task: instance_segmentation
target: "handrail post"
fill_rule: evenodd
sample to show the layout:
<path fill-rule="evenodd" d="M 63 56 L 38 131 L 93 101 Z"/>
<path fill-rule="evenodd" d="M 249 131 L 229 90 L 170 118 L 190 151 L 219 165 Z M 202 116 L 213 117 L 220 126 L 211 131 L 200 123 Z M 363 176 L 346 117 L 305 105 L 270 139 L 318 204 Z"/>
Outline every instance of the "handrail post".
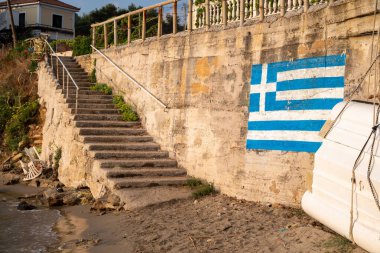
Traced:
<path fill-rule="evenodd" d="M 64 85 L 65 77 L 64 79 L 65 75 L 64 76 L 65 71 L 63 67 L 62 69 L 62 78 L 63 88 L 62 88 L 64 91 Z"/>
<path fill-rule="evenodd" d="M 205 12 L 206 25 L 206 29 L 209 29 L 210 25 L 210 0 L 206 0 L 205 3 L 205 10 L 206 14 Z"/>
<path fill-rule="evenodd" d="M 193 29 L 193 0 L 188 0 L 188 32 L 190 33 Z"/>
<path fill-rule="evenodd" d="M 284 16 L 285 14 L 286 9 L 285 8 L 285 0 L 280 0 L 280 8 L 281 16 Z M 305 0 L 307 1 L 309 0 Z"/>
<path fill-rule="evenodd" d="M 177 32 L 177 1 L 173 2 L 173 34 L 176 34 Z"/>
<path fill-rule="evenodd" d="M 56 69 L 57 67 L 56 73 L 57 79 L 59 82 L 59 72 L 58 57 L 56 53 Z"/>
<path fill-rule="evenodd" d="M 107 49 L 108 45 L 108 37 L 107 24 L 104 24 L 104 48 Z"/>
<path fill-rule="evenodd" d="M 130 45 L 131 41 L 131 28 L 132 24 L 131 20 L 131 16 L 128 16 L 128 28 L 127 26 L 128 30 L 128 45 Z"/>
<path fill-rule="evenodd" d="M 79 88 L 77 88 L 76 93 L 76 105 L 75 114 L 77 114 L 78 106 L 78 99 L 79 93 L 78 95 L 79 91 Z"/>
<path fill-rule="evenodd" d="M 144 10 L 143 12 L 142 19 L 143 17 L 142 26 L 142 40 L 144 41 L 146 37 L 146 13 L 147 15 L 146 10 Z"/>
<path fill-rule="evenodd" d="M 162 34 L 162 14 L 163 10 L 162 6 L 160 6 L 158 12 L 158 24 L 157 37 L 160 38 Z"/>
<path fill-rule="evenodd" d="M 66 92 L 67 96 L 66 97 L 68 100 L 69 96 L 69 85 L 67 84 L 69 84 L 67 81 Z M 66 79 L 69 81 L 69 78 Z"/>
<path fill-rule="evenodd" d="M 240 0 L 240 11 L 239 9 L 240 13 L 240 26 L 243 26 L 245 19 L 245 0 Z"/>
<path fill-rule="evenodd" d="M 95 45 L 96 41 L 95 43 L 96 37 L 96 27 L 93 27 L 92 30 L 92 44 L 94 48 L 95 46 Z M 94 52 L 93 48 L 92 50 L 92 54 Z"/>
<path fill-rule="evenodd" d="M 260 21 L 263 21 L 264 19 L 264 0 L 259 0 L 259 5 L 260 17 Z"/>
<path fill-rule="evenodd" d="M 118 41 L 117 26 L 117 20 L 114 20 L 114 46 L 117 47 Z"/>

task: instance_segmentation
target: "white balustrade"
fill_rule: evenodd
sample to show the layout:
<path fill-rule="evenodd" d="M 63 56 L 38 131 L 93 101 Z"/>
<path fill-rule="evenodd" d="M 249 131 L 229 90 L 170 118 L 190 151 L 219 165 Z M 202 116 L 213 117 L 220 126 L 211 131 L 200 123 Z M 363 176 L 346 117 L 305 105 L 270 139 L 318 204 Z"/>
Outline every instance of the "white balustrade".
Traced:
<path fill-rule="evenodd" d="M 249 19 L 256 18 L 260 15 L 259 8 L 259 0 L 225 0 L 226 16 L 226 23 L 235 22 L 241 19 L 240 5 L 244 3 L 243 10 L 243 19 Z M 303 10 L 307 11 L 307 6 L 323 4 L 331 0 L 284 0 L 285 7 L 280 5 L 282 1 L 278 0 L 263 0 L 263 6 L 264 16 L 279 14 L 282 8 L 289 12 L 290 11 L 298 10 L 302 8 Z M 209 3 L 210 4 L 209 9 L 210 25 L 217 25 L 225 23 L 223 20 L 222 0 L 210 0 Z M 196 24 L 197 28 L 200 28 L 206 26 L 206 7 L 205 3 L 204 3 L 197 6 Z M 306 1 L 308 1 L 308 5 L 305 5 Z"/>

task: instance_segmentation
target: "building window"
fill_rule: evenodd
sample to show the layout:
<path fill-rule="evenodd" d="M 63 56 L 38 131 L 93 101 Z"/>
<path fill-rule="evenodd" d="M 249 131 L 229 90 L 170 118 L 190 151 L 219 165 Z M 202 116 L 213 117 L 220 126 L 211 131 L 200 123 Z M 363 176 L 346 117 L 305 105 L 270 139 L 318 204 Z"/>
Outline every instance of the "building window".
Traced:
<path fill-rule="evenodd" d="M 25 25 L 25 13 L 19 13 L 19 25 L 20 27 L 24 27 Z"/>
<path fill-rule="evenodd" d="M 53 14 L 53 19 L 52 26 L 58 28 L 62 28 L 62 16 L 60 15 Z"/>

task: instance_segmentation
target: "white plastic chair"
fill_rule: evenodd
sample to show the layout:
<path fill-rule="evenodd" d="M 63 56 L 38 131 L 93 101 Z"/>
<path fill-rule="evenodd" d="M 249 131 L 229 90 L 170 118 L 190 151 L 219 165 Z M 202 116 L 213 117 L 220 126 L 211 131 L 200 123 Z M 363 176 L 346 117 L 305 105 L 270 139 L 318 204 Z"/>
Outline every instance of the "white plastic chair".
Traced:
<path fill-rule="evenodd" d="M 25 181 L 29 181 L 36 178 L 42 174 L 43 169 L 45 166 L 45 164 L 41 159 L 37 151 L 34 147 L 30 147 L 32 148 L 25 148 L 24 150 L 25 154 L 29 157 L 30 161 L 30 162 L 26 164 L 20 160 L 20 163 L 24 173 L 27 176 L 22 180 Z"/>

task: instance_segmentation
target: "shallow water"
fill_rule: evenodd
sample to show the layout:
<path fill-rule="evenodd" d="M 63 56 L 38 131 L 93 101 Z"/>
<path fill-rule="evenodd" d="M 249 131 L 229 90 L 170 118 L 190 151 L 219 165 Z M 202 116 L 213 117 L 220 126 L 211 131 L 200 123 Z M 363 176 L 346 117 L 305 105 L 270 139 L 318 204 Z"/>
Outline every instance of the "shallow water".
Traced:
<path fill-rule="evenodd" d="M 48 252 L 51 248 L 59 242 L 57 234 L 53 231 L 53 227 L 60 216 L 59 210 L 41 208 L 29 211 L 21 211 L 16 209 L 19 202 L 15 193 L 0 190 L 0 253 L 7 253 L 24 252 L 37 253 Z"/>

